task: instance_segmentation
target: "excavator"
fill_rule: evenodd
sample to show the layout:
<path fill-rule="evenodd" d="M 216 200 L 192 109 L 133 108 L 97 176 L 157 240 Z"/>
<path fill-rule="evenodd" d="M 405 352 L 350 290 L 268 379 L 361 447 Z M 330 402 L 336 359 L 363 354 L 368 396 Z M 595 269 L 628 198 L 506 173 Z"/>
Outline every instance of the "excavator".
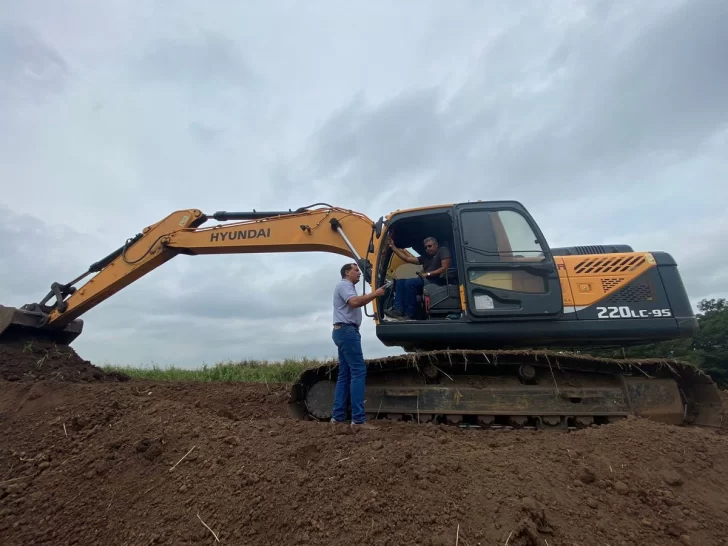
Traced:
<path fill-rule="evenodd" d="M 375 221 L 358 212 L 320 202 L 293 210 L 202 213 L 199 209 L 178 210 L 146 228 L 69 283 L 54 282 L 43 300 L 17 308 L 0 306 L 0 340 L 32 335 L 68 345 L 82 333 L 84 313 L 179 254 L 192 255 L 298 252 L 327 252 L 347 257 L 362 270 L 363 290 L 386 286 L 385 294 L 373 300 L 365 315 L 373 320 L 377 337 L 385 346 L 402 348 L 402 354 L 367 360 L 366 409 L 369 418 L 488 428 L 571 429 L 605 424 L 634 415 L 668 424 L 720 427 L 721 395 L 710 377 L 691 364 L 668 359 L 612 359 L 584 353 L 594 348 L 631 346 L 693 336 L 699 328 L 675 261 L 668 252 L 636 251 L 624 244 L 551 248 L 530 212 L 519 201 L 476 201 L 397 210 Z M 398 289 L 396 281 L 418 275 L 417 266 L 393 252 L 389 240 L 412 256 L 423 255 L 428 236 L 450 250 L 451 264 L 435 283 L 426 283 L 416 296 L 417 316 L 405 320 L 389 318 L 385 313 Z M 338 365 L 328 364 L 305 369 L 290 388 L 289 411 L 296 419 L 330 420 Z M 212 218 L 218 224 L 202 226 Z"/>

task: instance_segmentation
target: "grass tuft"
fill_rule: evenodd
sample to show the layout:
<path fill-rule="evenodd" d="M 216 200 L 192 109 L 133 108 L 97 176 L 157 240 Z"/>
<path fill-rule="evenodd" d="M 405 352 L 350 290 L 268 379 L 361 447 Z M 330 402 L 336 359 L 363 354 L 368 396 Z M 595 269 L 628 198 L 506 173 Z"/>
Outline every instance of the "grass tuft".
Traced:
<path fill-rule="evenodd" d="M 108 372 L 119 372 L 127 375 L 135 379 L 158 381 L 241 382 L 292 383 L 304 369 L 322 365 L 333 365 L 336 361 L 326 360 L 305 359 L 287 359 L 281 362 L 273 362 L 254 360 L 232 361 L 223 361 L 211 366 L 204 364 L 201 368 L 191 369 L 173 366 L 161 367 L 155 363 L 150 367 L 130 367 L 114 365 L 106 365 L 102 368 Z"/>

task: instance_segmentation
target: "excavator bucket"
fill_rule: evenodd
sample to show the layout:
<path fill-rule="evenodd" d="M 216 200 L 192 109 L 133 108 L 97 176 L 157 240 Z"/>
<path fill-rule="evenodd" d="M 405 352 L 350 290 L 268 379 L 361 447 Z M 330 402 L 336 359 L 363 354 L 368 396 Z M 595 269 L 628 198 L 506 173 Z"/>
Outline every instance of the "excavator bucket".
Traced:
<path fill-rule="evenodd" d="M 16 341 L 20 339 L 30 339 L 37 338 L 63 345 L 68 345 L 81 334 L 83 327 L 83 320 L 77 319 L 62 328 L 45 326 L 44 314 L 39 311 L 33 311 L 0 305 L 0 342 Z"/>

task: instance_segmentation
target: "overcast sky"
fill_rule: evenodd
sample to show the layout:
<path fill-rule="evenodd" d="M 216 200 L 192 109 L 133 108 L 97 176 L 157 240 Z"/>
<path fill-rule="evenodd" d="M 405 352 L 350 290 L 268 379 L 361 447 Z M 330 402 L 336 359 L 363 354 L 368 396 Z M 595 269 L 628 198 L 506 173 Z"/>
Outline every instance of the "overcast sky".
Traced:
<path fill-rule="evenodd" d="M 24 0 L 3 3 L 0 25 L 0 304 L 19 306 L 42 298 L 53 281 L 67 282 L 144 227 L 183 207 L 216 210 L 287 209 L 323 201 L 378 217 L 398 208 L 467 200 L 518 199 L 537 219 L 551 245 L 629 243 L 639 250 L 667 250 L 678 259 L 691 300 L 728 296 L 727 210 L 728 140 L 727 2 L 723 0 L 451 2 L 416 0 L 392 2 L 219 2 L 106 0 L 102 2 Z M 85 331 L 74 345 L 80 355 L 97 363 L 194 365 L 228 359 L 333 356 L 330 304 L 342 257 L 329 254 L 176 257 L 84 315 Z M 372 357 L 399 352 L 381 345 L 368 321 L 363 330 L 365 355 Z"/>

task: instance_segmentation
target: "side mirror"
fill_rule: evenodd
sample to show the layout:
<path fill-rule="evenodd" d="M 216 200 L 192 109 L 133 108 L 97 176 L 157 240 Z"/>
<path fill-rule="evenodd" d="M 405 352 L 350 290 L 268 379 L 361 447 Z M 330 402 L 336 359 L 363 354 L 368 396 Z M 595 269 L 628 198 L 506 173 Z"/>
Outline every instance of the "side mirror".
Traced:
<path fill-rule="evenodd" d="M 379 239 L 382 233 L 384 221 L 383 217 L 380 217 L 375 224 L 375 234 L 377 239 Z"/>

